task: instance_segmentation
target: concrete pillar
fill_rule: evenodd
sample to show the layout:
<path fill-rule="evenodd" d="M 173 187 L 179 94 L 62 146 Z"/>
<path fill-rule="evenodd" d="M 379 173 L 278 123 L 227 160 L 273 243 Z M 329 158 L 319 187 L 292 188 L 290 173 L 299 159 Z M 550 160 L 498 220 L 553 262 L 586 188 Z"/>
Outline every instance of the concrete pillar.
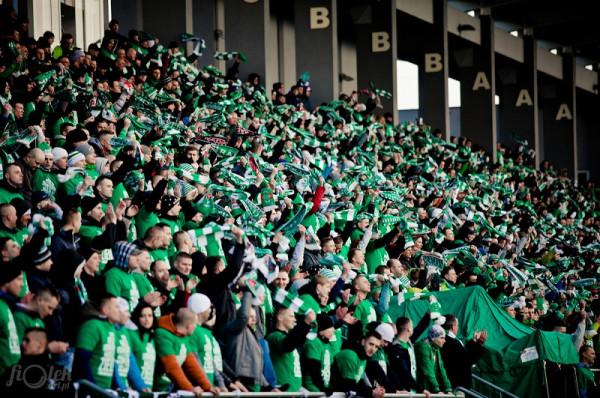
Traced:
<path fill-rule="evenodd" d="M 392 94 L 392 99 L 382 99 L 383 111 L 392 113 L 395 124 L 399 118 L 397 107 L 397 49 L 396 2 L 391 0 L 382 0 L 378 1 L 371 1 L 369 5 L 371 9 L 371 18 L 370 23 L 357 25 L 356 45 L 358 84 L 359 89 L 369 89 L 369 82 L 373 81 L 376 88 L 386 90 Z"/>
<path fill-rule="evenodd" d="M 217 3 L 213 0 L 205 0 L 201 1 L 190 1 L 192 9 L 191 13 L 192 19 L 192 28 L 187 32 L 205 40 L 206 47 L 203 53 L 203 56 L 198 59 L 198 62 L 201 67 L 214 64 L 214 54 L 217 50 L 217 40 L 215 37 L 215 31 L 217 28 L 216 17 L 217 19 Z M 192 43 L 189 47 L 193 47 Z"/>
<path fill-rule="evenodd" d="M 80 41 L 78 37 L 78 43 L 86 49 L 89 45 L 102 39 L 104 35 L 104 30 L 107 29 L 110 18 L 106 13 L 105 1 L 100 0 L 79 0 L 83 6 L 83 25 L 81 29 L 84 35 Z M 120 33 L 127 36 L 127 31 L 125 31 L 120 27 Z M 76 19 L 78 14 L 76 9 Z"/>
<path fill-rule="evenodd" d="M 291 86 L 295 84 L 297 80 L 296 61 L 296 56 L 295 29 L 293 21 L 289 21 L 285 19 L 278 19 L 278 53 L 279 67 L 279 81 L 283 83 L 286 91 L 290 89 Z M 286 2 L 285 5 L 291 5 L 291 3 Z"/>
<path fill-rule="evenodd" d="M 295 32 L 296 54 L 296 69 L 298 74 L 309 72 L 311 77 L 312 101 L 315 106 L 324 102 L 328 102 L 339 97 L 339 64 L 337 30 L 337 0 L 297 0 L 294 2 L 295 8 Z"/>
<path fill-rule="evenodd" d="M 255 72 L 261 75 L 262 81 L 268 84 L 272 77 L 266 75 L 269 72 L 267 64 L 267 40 L 273 40 L 273 37 L 268 37 L 270 20 L 270 0 L 225 0 L 225 45 L 226 51 L 241 51 L 247 56 L 248 62 L 241 65 L 240 70 L 240 79 L 245 81 L 249 73 Z"/>
<path fill-rule="evenodd" d="M 482 147 L 492 155 L 494 162 L 496 158 L 496 144 L 497 140 L 496 133 L 495 76 L 494 24 L 490 15 L 486 15 L 482 8 L 481 23 L 481 45 L 473 50 L 473 56 L 469 66 L 460 69 L 461 93 L 461 134 L 471 139 L 474 145 L 478 145 Z"/>
<path fill-rule="evenodd" d="M 536 165 L 539 166 L 540 152 L 540 142 L 539 131 L 537 69 L 537 45 L 535 40 L 530 34 L 523 37 L 524 60 L 523 64 L 515 64 L 513 68 L 501 74 L 501 103 L 499 108 L 502 127 L 498 133 L 500 143 L 512 144 L 515 137 L 526 140 L 535 153 Z"/>
<path fill-rule="evenodd" d="M 44 2 L 44 6 L 40 6 L 37 0 L 28 0 L 27 6 L 32 36 L 36 39 L 43 35 L 44 31 L 50 31 L 54 33 L 56 37 L 55 42 L 58 45 L 61 35 L 61 4 L 60 0 L 48 0 Z"/>
<path fill-rule="evenodd" d="M 563 167 L 567 169 L 570 177 L 576 179 L 578 166 L 577 153 L 575 75 L 575 58 L 570 50 L 566 50 L 562 55 L 562 80 L 558 81 L 555 98 L 544 101 L 543 124 L 543 158 L 550 161 L 559 172 Z"/>
<path fill-rule="evenodd" d="M 435 128 L 440 128 L 449 140 L 451 131 L 450 126 L 448 94 L 448 76 L 449 72 L 448 63 L 447 9 L 447 0 L 433 0 L 433 24 L 427 27 L 427 34 L 420 37 L 422 41 L 420 47 L 422 51 L 419 64 L 419 116 L 423 118 L 424 122 Z"/>

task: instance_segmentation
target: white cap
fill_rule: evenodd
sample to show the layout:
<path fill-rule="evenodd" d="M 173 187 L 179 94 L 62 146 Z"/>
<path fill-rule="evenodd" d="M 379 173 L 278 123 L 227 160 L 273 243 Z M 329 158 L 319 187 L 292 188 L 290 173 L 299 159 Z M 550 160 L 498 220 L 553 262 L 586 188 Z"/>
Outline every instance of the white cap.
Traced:
<path fill-rule="evenodd" d="M 55 161 L 59 159 L 68 157 L 68 152 L 64 149 L 60 147 L 54 147 L 51 152 Z"/>
<path fill-rule="evenodd" d="M 382 339 L 389 343 L 393 341 L 395 333 L 394 332 L 393 328 L 390 324 L 386 323 L 382 323 L 376 327 L 375 331 L 381 335 Z"/>
<path fill-rule="evenodd" d="M 203 313 L 209 309 L 211 305 L 211 301 L 206 295 L 199 293 L 193 293 L 189 298 L 187 304 L 187 308 L 191 310 L 197 314 Z"/>

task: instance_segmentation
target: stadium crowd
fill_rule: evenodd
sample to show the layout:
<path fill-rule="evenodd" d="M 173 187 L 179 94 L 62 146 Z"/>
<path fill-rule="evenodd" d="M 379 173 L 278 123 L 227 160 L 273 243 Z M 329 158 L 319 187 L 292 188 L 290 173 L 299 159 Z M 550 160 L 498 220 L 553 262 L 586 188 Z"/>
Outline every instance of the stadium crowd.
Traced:
<path fill-rule="evenodd" d="M 102 388 L 128 391 L 291 391 L 355 392 L 361 396 L 381 397 L 386 392 L 443 393 L 471 385 L 471 366 L 482 356 L 488 334 L 484 329 L 460 341 L 459 322 L 429 293 L 479 285 L 515 319 L 530 327 L 572 334 L 576 349 L 581 350 L 580 381 L 582 394 L 594 394 L 593 366 L 600 309 L 597 292 L 599 237 L 598 199 L 594 183 L 575 186 L 565 173 L 536 158 L 521 140 L 498 146 L 497 160 L 463 136 L 446 141 L 443 132 L 418 123 L 393 124 L 391 114 L 382 114 L 380 100 L 390 94 L 373 86 L 321 105 L 311 102 L 310 74 L 304 73 L 289 91 L 279 82 L 267 93 L 258 75 L 244 70 L 244 53 L 223 51 L 214 57 L 227 62 L 226 74 L 213 66 L 197 67 L 205 42 L 185 33 L 178 42 L 164 44 L 149 33 L 131 30 L 125 37 L 114 19 L 100 42 L 85 49 L 75 48 L 72 34 L 64 33 L 57 45 L 52 31 L 33 39 L 28 32 L 28 21 L 3 4 L 0 14 L 0 165 L 0 373 L 2 388 L 15 394 L 32 388 L 18 375 L 30 365 L 63 370 L 69 380 L 87 379 Z M 428 300 L 430 311 L 423 319 L 391 318 L 388 309 L 407 300 Z M 48 377 L 39 393 L 64 394 L 60 381 Z"/>

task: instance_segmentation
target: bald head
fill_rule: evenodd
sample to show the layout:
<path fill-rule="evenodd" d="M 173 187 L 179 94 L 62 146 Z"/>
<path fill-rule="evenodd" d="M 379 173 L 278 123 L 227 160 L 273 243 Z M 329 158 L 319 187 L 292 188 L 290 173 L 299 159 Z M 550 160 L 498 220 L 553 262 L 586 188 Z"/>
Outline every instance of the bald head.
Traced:
<path fill-rule="evenodd" d="M 24 160 L 26 164 L 30 167 L 34 169 L 44 164 L 45 158 L 44 152 L 41 149 L 37 148 L 32 148 L 27 154 Z"/>
<path fill-rule="evenodd" d="M 175 315 L 173 320 L 176 327 L 178 333 L 187 336 L 192 334 L 196 326 L 196 322 L 197 318 L 196 314 L 191 310 L 187 308 L 180 308 Z"/>
<path fill-rule="evenodd" d="M 0 206 L 0 219 L 6 228 L 12 229 L 16 228 L 18 219 L 16 210 L 14 206 L 10 204 L 4 204 Z"/>
<path fill-rule="evenodd" d="M 33 328 L 27 330 L 24 336 L 22 343 L 22 354 L 27 356 L 40 355 L 46 353 L 47 345 L 48 341 L 46 331 L 41 328 Z"/>

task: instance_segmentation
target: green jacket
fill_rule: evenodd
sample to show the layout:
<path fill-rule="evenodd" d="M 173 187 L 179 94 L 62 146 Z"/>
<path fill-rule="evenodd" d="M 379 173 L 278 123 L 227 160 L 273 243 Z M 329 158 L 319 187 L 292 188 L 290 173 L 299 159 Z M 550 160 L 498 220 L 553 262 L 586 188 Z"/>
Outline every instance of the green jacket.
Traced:
<path fill-rule="evenodd" d="M 418 342 L 415 346 L 415 353 L 417 364 L 418 378 L 424 389 L 432 393 L 444 392 L 448 392 L 452 391 L 452 387 L 445 370 L 440 349 L 427 339 Z"/>

